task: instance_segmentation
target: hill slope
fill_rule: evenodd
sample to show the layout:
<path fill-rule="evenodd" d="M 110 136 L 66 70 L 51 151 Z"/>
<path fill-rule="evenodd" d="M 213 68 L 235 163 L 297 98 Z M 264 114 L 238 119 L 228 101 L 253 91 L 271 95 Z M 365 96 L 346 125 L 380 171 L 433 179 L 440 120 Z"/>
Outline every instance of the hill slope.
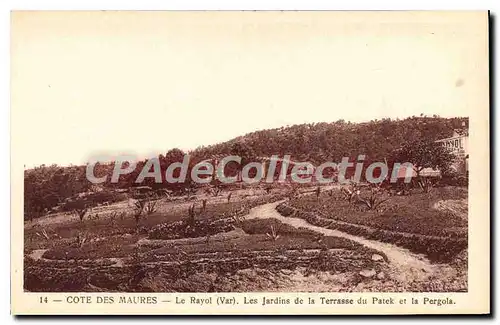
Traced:
<path fill-rule="evenodd" d="M 330 161 L 340 161 L 343 156 L 353 157 L 363 153 L 374 160 L 382 160 L 392 155 L 393 151 L 406 142 L 425 137 L 434 140 L 449 137 L 453 134 L 453 130 L 467 127 L 469 118 L 442 118 L 436 117 L 412 117 L 401 120 L 384 119 L 361 123 L 353 123 L 341 121 L 326 123 L 303 124 L 253 132 L 226 142 L 194 150 L 193 155 L 201 157 L 208 157 L 212 155 L 229 155 L 235 143 L 245 143 L 257 157 L 267 157 L 275 154 L 280 155 L 289 154 L 296 160 L 300 161 L 307 160 L 314 163 L 324 162 L 326 158 Z"/>
<path fill-rule="evenodd" d="M 355 157 L 360 154 L 365 154 L 370 161 L 383 161 L 392 157 L 395 150 L 399 148 L 405 143 L 423 138 L 435 140 L 451 136 L 454 130 L 468 125 L 468 118 L 412 117 L 401 120 L 385 119 L 356 124 L 342 121 L 327 123 L 303 124 L 253 132 L 219 144 L 198 148 L 190 152 L 191 156 L 190 165 L 215 156 L 236 155 L 249 158 L 290 155 L 294 161 L 308 161 L 314 164 L 320 164 L 327 161 L 339 162 L 344 157 Z M 25 213 L 31 217 L 38 216 L 63 202 L 68 198 L 91 189 L 93 185 L 85 177 L 85 166 L 42 166 L 25 171 L 24 178 Z M 152 178 L 146 178 L 142 184 L 134 183 L 145 162 L 138 162 L 136 169 L 131 173 L 120 177 L 118 184 L 104 183 L 105 188 L 127 188 L 139 185 L 148 185 L 156 188 L 165 187 L 182 191 L 192 186 L 188 179 L 184 184 L 156 184 Z M 167 167 L 173 162 L 182 161 L 184 154 L 181 150 L 173 148 L 164 155 L 160 155 L 160 163 L 163 176 Z M 99 164 L 96 168 L 96 176 L 108 175 L 109 181 L 114 163 L 109 164 Z M 106 201 L 107 197 L 102 198 Z"/>

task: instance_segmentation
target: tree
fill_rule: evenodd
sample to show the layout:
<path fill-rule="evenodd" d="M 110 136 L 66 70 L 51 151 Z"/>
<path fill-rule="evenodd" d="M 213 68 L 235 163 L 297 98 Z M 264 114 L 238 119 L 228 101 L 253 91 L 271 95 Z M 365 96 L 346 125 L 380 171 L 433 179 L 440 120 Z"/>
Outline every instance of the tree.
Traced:
<path fill-rule="evenodd" d="M 160 166 L 162 174 L 162 184 L 156 184 L 156 187 L 161 187 L 166 188 L 175 192 L 175 193 L 179 193 L 183 191 L 186 186 L 186 182 L 176 183 L 168 183 L 166 179 L 166 175 L 165 174 L 167 169 L 171 164 L 176 163 L 182 163 L 185 155 L 183 151 L 177 148 L 169 150 L 165 155 L 160 155 L 159 159 L 160 163 Z M 172 172 L 172 176 L 176 178 L 180 177 L 180 168 L 175 168 Z"/>
<path fill-rule="evenodd" d="M 420 178 L 420 174 L 424 168 L 428 168 L 437 169 L 444 173 L 448 171 L 454 159 L 453 154 L 445 147 L 431 139 L 422 139 L 422 138 L 411 142 L 407 142 L 396 154 L 395 161 L 402 164 L 406 162 L 411 163 L 413 168 L 417 175 L 417 178 Z"/>
<path fill-rule="evenodd" d="M 243 142 L 237 142 L 232 145 L 231 150 L 231 154 L 237 156 L 241 158 L 241 164 L 237 167 L 238 175 L 238 179 L 240 180 L 242 179 L 241 174 L 243 167 L 250 162 L 255 158 L 255 154 L 253 148 L 247 144 Z"/>
<path fill-rule="evenodd" d="M 89 189 L 91 183 L 85 178 L 85 166 L 75 166 L 63 167 L 55 165 L 47 166 L 43 165 L 32 169 L 24 171 L 24 195 L 25 217 L 27 219 L 37 218 L 51 209 L 62 203 L 66 199 Z"/>

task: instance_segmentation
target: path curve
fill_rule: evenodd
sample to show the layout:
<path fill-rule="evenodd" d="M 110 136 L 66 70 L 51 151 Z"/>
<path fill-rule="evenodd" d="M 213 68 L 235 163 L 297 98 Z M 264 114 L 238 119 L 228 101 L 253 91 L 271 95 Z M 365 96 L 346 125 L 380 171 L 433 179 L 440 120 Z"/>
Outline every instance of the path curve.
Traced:
<path fill-rule="evenodd" d="M 431 276 L 437 273 L 440 268 L 438 264 L 432 264 L 423 256 L 412 253 L 408 250 L 392 244 L 366 239 L 367 238 L 352 235 L 333 229 L 329 229 L 312 225 L 303 219 L 291 217 L 284 217 L 275 209 L 282 201 L 272 203 L 261 205 L 250 210 L 250 213 L 244 218 L 274 218 L 282 222 L 297 228 L 302 227 L 329 236 L 342 237 L 356 242 L 368 247 L 379 251 L 385 253 L 389 260 L 390 276 L 393 279 L 403 283 L 409 284 L 415 281 L 424 281 Z"/>

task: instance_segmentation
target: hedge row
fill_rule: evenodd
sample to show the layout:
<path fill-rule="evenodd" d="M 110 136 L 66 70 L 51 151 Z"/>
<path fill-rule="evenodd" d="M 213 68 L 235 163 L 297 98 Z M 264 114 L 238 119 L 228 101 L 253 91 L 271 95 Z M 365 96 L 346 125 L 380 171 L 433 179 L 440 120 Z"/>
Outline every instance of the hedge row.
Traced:
<path fill-rule="evenodd" d="M 160 224 L 154 227 L 149 231 L 148 236 L 151 239 L 164 239 L 162 240 L 171 239 L 190 238 L 211 236 L 218 233 L 230 231 L 234 229 L 233 223 L 227 220 L 223 219 L 210 220 L 204 219 L 206 220 L 196 220 L 191 223 L 186 220 L 177 221 L 169 223 Z"/>

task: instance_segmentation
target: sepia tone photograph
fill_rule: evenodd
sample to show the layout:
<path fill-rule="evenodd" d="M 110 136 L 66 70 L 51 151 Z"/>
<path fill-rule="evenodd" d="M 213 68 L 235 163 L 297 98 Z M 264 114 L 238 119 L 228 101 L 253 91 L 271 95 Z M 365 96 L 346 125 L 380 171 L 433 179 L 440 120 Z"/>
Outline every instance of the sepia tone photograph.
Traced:
<path fill-rule="evenodd" d="M 12 84 L 13 162 L 19 169 L 18 200 L 22 229 L 13 229 L 13 236 L 22 236 L 22 292 L 30 293 L 467 293 L 470 289 L 469 275 L 471 202 L 469 175 L 483 158 L 489 159 L 488 136 L 481 132 L 488 129 L 488 12 L 118 12 L 12 12 Z M 258 304 L 281 304 L 280 297 L 262 301 Z M 476 221 L 488 223 L 489 216 L 479 212 Z M 448 297 L 434 304 L 454 304 Z"/>

